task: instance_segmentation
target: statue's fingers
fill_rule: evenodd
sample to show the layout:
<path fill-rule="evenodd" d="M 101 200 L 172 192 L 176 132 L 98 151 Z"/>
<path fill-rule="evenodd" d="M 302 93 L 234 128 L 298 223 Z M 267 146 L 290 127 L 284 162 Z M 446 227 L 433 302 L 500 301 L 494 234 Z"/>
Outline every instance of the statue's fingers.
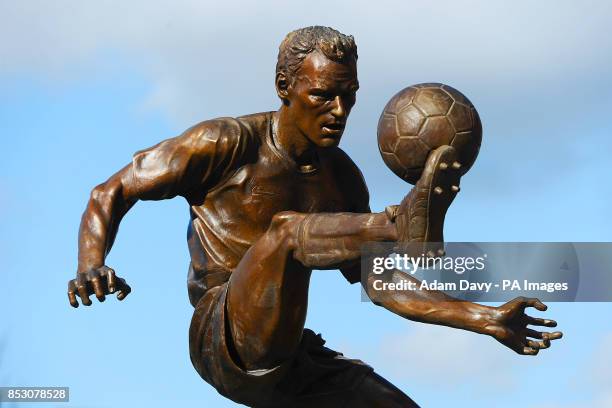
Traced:
<path fill-rule="evenodd" d="M 563 336 L 562 332 L 542 332 L 530 329 L 527 329 L 525 332 L 526 336 L 537 339 L 542 339 L 546 341 L 549 341 L 559 339 Z"/>
<path fill-rule="evenodd" d="M 79 308 L 79 304 L 76 298 L 76 285 L 75 280 L 71 280 L 68 284 L 68 292 L 67 292 L 70 305 L 75 308 Z"/>
<path fill-rule="evenodd" d="M 532 325 L 550 327 L 556 327 L 558 323 L 554 320 L 539 318 L 532 317 L 530 316 L 526 316 L 526 320 L 527 324 Z"/>
<path fill-rule="evenodd" d="M 125 281 L 125 280 L 120 278 L 121 283 L 119 292 L 117 296 L 117 299 L 121 301 L 127 297 L 131 292 L 131 288 Z"/>
<path fill-rule="evenodd" d="M 105 268 L 105 274 L 107 281 L 108 292 L 112 294 L 116 291 L 117 280 L 115 272 L 112 268 L 106 267 Z"/>
<path fill-rule="evenodd" d="M 105 295 L 103 286 L 101 281 L 100 278 L 96 277 L 91 280 L 91 282 L 95 295 L 100 302 L 103 302 L 105 299 Z"/>
<path fill-rule="evenodd" d="M 532 355 L 534 356 L 538 354 L 539 350 L 539 349 L 527 346 L 523 348 L 522 353 L 522 354 L 527 355 Z"/>
<path fill-rule="evenodd" d="M 538 299 L 536 298 L 525 298 L 524 301 L 526 306 L 529 307 L 533 307 L 537 309 L 538 310 L 543 311 L 547 310 L 547 306 Z"/>
<path fill-rule="evenodd" d="M 533 349 L 545 349 L 550 347 L 550 340 L 546 339 L 541 341 L 528 340 L 526 345 Z"/>
<path fill-rule="evenodd" d="M 76 298 L 76 296 L 74 292 L 72 291 L 68 291 L 68 296 L 69 302 L 72 307 L 77 308 L 79 307 L 79 304 Z"/>
<path fill-rule="evenodd" d="M 542 339 L 546 337 L 545 334 L 545 333 L 535 330 L 530 329 L 526 329 L 525 333 L 527 337 L 535 338 L 536 339 Z"/>
<path fill-rule="evenodd" d="M 78 294 L 81 299 L 82 304 L 86 306 L 90 306 L 92 303 L 90 299 L 89 300 L 89 296 L 86 285 L 78 285 L 77 288 Z"/>

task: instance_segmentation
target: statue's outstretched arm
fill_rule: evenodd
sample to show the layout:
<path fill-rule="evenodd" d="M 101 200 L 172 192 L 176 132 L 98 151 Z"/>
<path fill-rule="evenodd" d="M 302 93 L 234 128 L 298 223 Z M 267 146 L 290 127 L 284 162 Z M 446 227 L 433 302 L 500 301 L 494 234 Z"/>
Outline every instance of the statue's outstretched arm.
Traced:
<path fill-rule="evenodd" d="M 416 288 L 420 288 L 420 281 L 409 274 L 396 270 L 382 275 L 371 273 L 362 284 L 366 292 L 373 302 L 405 318 L 415 321 L 452 327 L 492 336 L 501 343 L 520 354 L 535 355 L 542 349 L 549 348 L 551 340 L 562 338 L 562 332 L 542 332 L 526 327 L 530 325 L 549 327 L 554 327 L 558 324 L 553 320 L 530 317 L 525 313 L 525 309 L 530 306 L 544 312 L 547 308 L 539 299 L 519 297 L 499 307 L 487 306 L 467 301 L 458 300 L 440 291 L 434 290 L 375 290 L 382 288 L 384 283 L 413 282 Z"/>

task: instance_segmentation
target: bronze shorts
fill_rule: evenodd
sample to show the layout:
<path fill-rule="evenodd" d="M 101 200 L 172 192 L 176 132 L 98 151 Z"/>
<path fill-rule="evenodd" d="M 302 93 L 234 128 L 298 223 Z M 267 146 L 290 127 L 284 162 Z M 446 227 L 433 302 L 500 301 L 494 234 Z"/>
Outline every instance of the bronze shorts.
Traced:
<path fill-rule="evenodd" d="M 304 329 L 300 345 L 293 358 L 274 368 L 263 370 L 245 370 L 236 363 L 236 355 L 233 349 L 230 331 L 226 317 L 226 297 L 228 282 L 207 291 L 197 304 L 191 323 L 189 336 L 191 361 L 202 378 L 214 387 L 219 393 L 236 402 L 255 407 L 306 407 L 315 406 L 319 408 L 344 406 L 366 375 L 373 371 L 371 367 L 359 360 L 345 358 L 342 354 L 323 346 L 326 341 L 309 329 Z"/>

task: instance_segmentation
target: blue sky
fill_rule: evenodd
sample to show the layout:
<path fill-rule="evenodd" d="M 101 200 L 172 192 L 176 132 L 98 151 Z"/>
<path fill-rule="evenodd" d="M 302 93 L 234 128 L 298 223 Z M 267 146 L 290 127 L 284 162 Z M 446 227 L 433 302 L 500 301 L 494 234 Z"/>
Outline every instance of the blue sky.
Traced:
<path fill-rule="evenodd" d="M 0 258 L 2 262 L 0 308 L 6 312 L 0 322 L 0 385 L 71 386 L 71 407 L 146 406 L 233 407 L 200 379 L 189 361 L 187 333 L 192 311 L 185 289 L 188 255 L 185 240 L 188 212 L 182 200 L 139 203 L 126 217 L 107 263 L 130 282 L 134 291 L 124 303 L 111 299 L 90 308 L 70 309 L 65 296 L 66 282 L 75 274 L 77 228 L 91 188 L 128 162 L 133 152 L 179 133 L 199 120 L 275 109 L 279 105 L 272 85 L 277 47 L 287 31 L 310 24 L 328 25 L 355 36 L 359 49 L 360 91 L 342 145 L 362 169 L 369 185 L 374 211 L 401 200 L 409 187 L 386 168 L 374 146 L 377 117 L 388 98 L 404 86 L 425 81 L 445 82 L 464 92 L 478 108 L 484 125 L 483 145 L 477 162 L 462 181 L 462 192 L 447 215 L 446 238 L 450 241 L 611 241 L 612 186 L 604 177 L 610 173 L 612 86 L 611 4 L 605 1 L 528 1 L 350 2 L 313 2 L 307 9 L 288 8 L 286 2 L 207 2 L 195 1 L 155 2 L 0 1 L 0 146 L 4 155 L 0 165 Z M 518 356 L 490 339 L 464 332 L 408 322 L 361 300 L 358 286 L 348 286 L 336 272 L 314 273 L 307 326 L 324 335 L 330 346 L 369 363 L 425 407 L 447 406 L 612 407 L 610 303 L 553 303 L 546 315 L 558 320 L 566 336 L 536 358 Z"/>

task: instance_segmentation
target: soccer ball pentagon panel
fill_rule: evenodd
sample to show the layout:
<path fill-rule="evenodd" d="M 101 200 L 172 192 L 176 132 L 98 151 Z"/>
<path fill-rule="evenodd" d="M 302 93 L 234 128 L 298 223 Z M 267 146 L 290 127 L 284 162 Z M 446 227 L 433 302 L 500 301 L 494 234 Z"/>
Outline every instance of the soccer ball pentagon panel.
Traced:
<path fill-rule="evenodd" d="M 436 83 L 425 83 L 410 86 L 402 90 L 392 97 L 385 107 L 380 117 L 377 130 L 379 150 L 386 165 L 398 176 L 411 184 L 415 184 L 419 179 L 428 156 L 431 151 L 442 145 L 451 145 L 457 150 L 463 176 L 473 164 L 478 154 L 482 137 L 482 127 L 478 113 L 471 102 L 459 91 L 447 85 Z"/>

